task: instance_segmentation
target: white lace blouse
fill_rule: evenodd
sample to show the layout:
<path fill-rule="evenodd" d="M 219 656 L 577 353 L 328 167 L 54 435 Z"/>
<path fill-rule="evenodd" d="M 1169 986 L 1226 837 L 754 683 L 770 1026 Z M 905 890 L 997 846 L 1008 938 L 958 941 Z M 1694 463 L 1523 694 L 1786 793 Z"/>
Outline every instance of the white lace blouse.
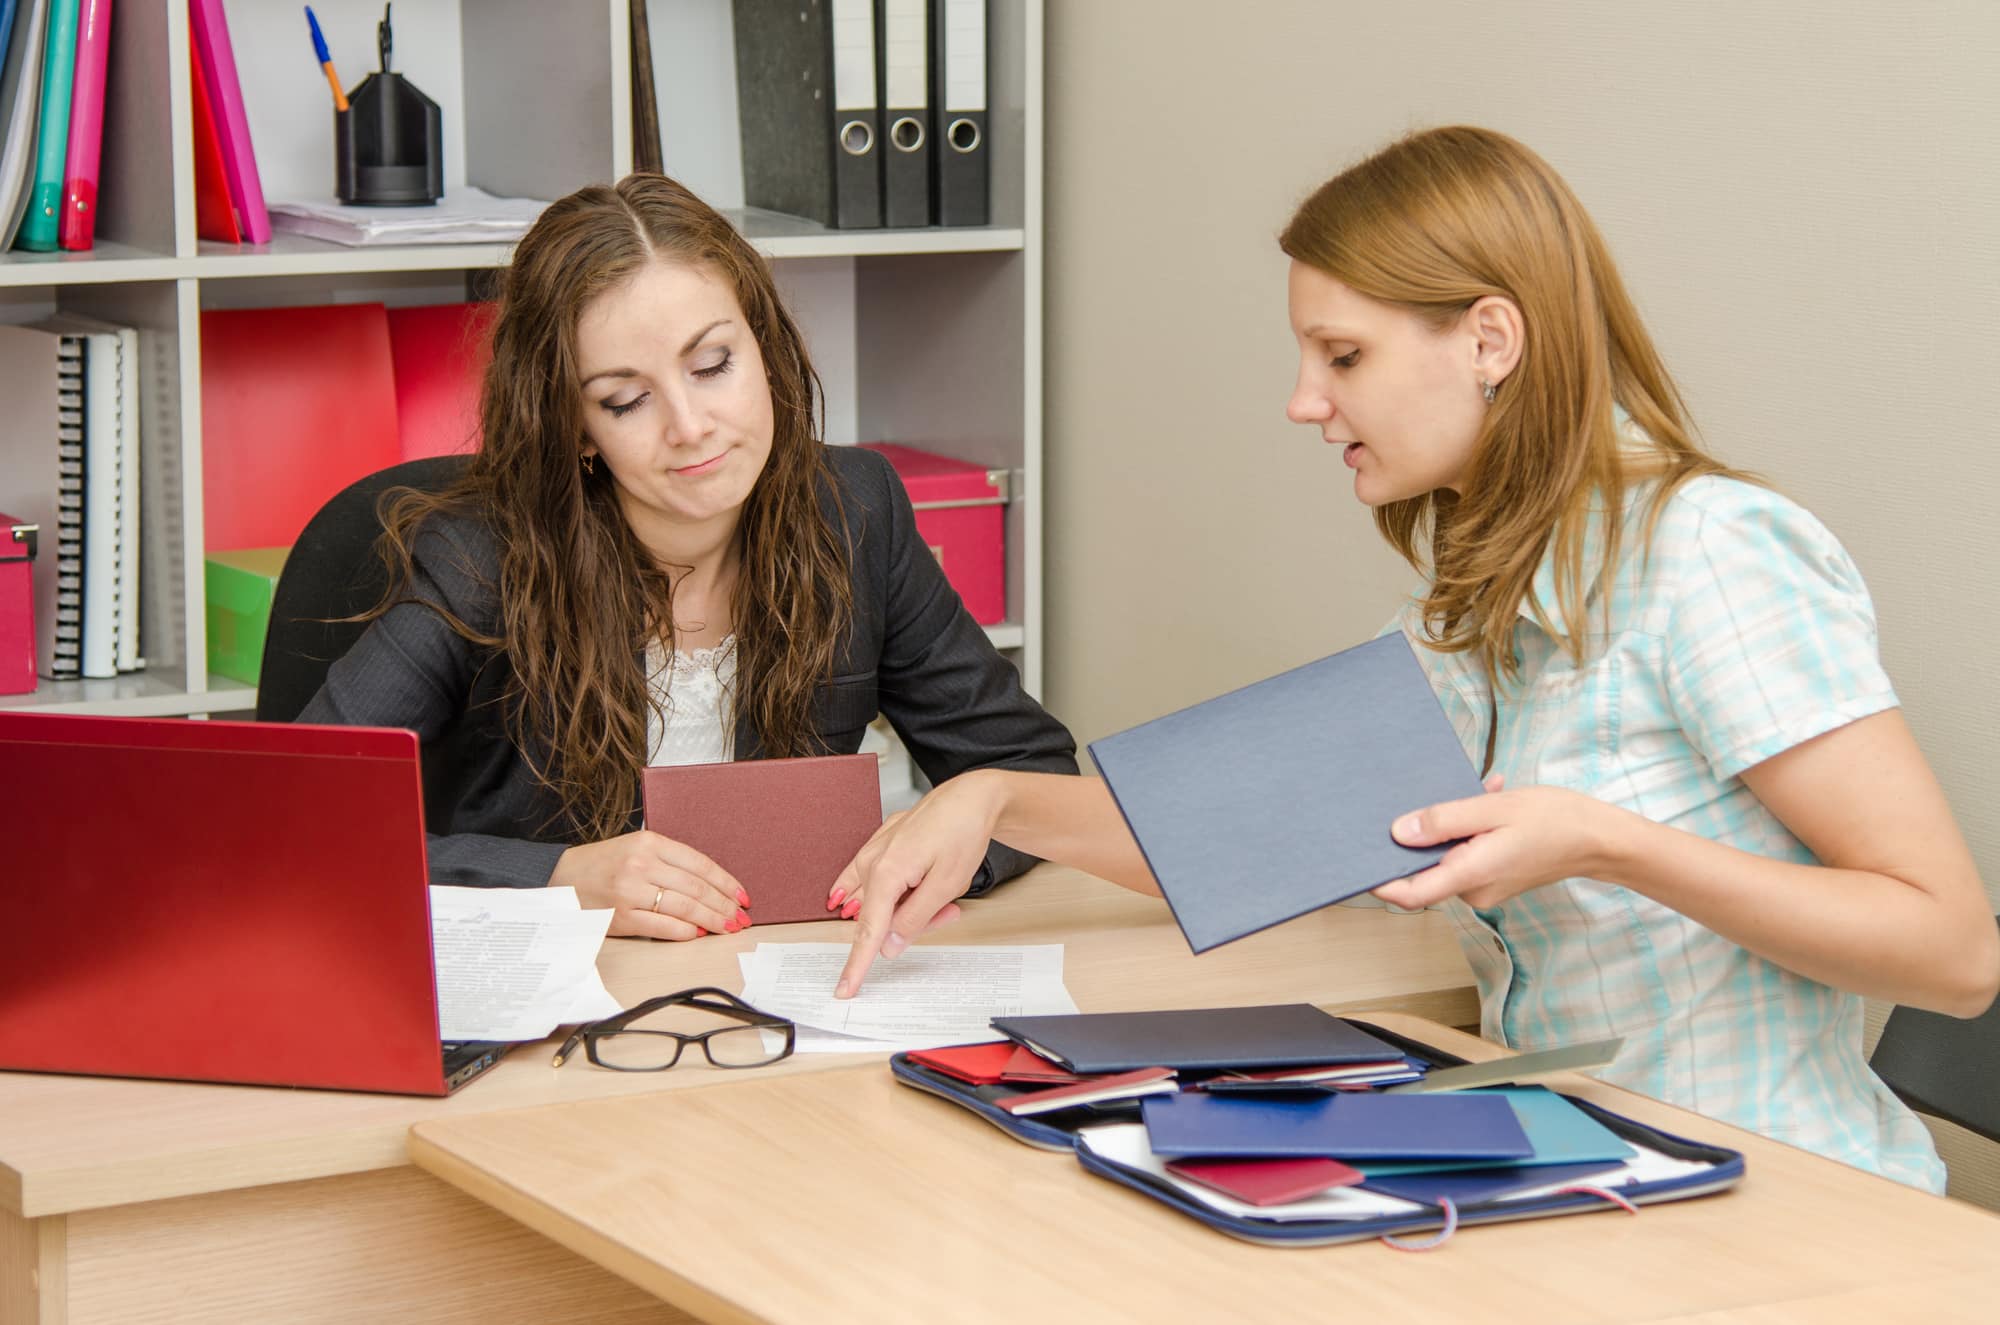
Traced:
<path fill-rule="evenodd" d="M 654 766 L 725 762 L 733 760 L 734 736 L 733 688 L 737 669 L 733 634 L 715 646 L 687 652 L 675 651 L 670 660 L 657 637 L 648 647 L 645 658 L 649 690 L 662 711 L 648 715 L 648 764 Z"/>

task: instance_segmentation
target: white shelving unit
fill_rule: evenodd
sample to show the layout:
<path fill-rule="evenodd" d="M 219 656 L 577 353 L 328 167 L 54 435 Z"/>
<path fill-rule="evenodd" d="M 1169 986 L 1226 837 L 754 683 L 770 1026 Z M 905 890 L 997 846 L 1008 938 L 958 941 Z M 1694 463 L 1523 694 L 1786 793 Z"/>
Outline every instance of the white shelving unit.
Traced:
<path fill-rule="evenodd" d="M 663 123 L 670 96 L 701 87 L 708 100 L 663 128 L 668 168 L 726 211 L 775 266 L 827 389 L 829 442 L 898 441 L 1015 472 L 1006 525 L 1008 618 L 987 633 L 1019 665 L 1030 692 L 1041 691 L 1042 0 L 990 0 L 989 79 L 993 225 L 972 229 L 843 231 L 741 206 L 741 189 L 699 145 L 734 138 L 737 118 L 726 43 L 728 0 L 650 0 Z M 147 670 L 111 681 L 44 682 L 30 695 L 0 697 L 0 708 L 153 716 L 237 712 L 254 705 L 254 690 L 206 671 L 199 315 L 204 308 L 367 302 L 410 305 L 466 300 L 510 254 L 495 244 L 356 249 L 280 233 L 271 245 L 234 247 L 196 238 L 186 0 L 121 0 L 114 17 L 96 248 L 85 254 L 0 254 L 0 321 L 29 322 L 59 311 L 86 313 L 140 328 L 144 342 L 142 492 L 146 566 L 140 603 Z M 550 198 L 628 173 L 631 158 L 627 0 L 397 0 L 394 66 L 441 103 L 446 130 L 446 187 L 469 182 L 496 194 Z M 332 111 L 297 6 L 231 0 L 226 9 L 267 199 L 330 194 Z M 315 0 L 341 75 L 350 88 L 373 67 L 379 2 Z M 54 445 L 12 429 L 0 411 L 0 447 Z M 274 431 L 311 431 L 314 419 L 274 419 Z"/>

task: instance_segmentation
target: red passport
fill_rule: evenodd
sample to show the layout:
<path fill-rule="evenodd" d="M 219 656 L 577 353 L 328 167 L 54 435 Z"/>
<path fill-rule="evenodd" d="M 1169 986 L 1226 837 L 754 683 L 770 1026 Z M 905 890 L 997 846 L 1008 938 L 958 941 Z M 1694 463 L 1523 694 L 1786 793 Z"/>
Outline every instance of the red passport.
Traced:
<path fill-rule="evenodd" d="M 998 1107 L 1019 1117 L 1087 1104 L 1177 1092 L 1178 1086 L 1174 1068 L 1154 1067 L 1117 1074 L 1097 1076 L 1072 1084 L 1051 1089 L 1019 1093 L 996 1100 Z"/>
<path fill-rule="evenodd" d="M 699 850 L 734 876 L 751 897 L 750 916 L 758 924 L 838 919 L 838 912 L 827 910 L 827 896 L 841 872 L 882 823 L 879 765 L 873 753 L 646 768 L 643 773 L 645 827 Z"/>
<path fill-rule="evenodd" d="M 1015 1048 L 1011 1040 L 910 1051 L 907 1056 L 911 1061 L 971 1085 L 991 1085 L 1001 1082 L 1001 1070 Z"/>
<path fill-rule="evenodd" d="M 1257 1207 L 1298 1201 L 1333 1188 L 1359 1184 L 1365 1175 L 1351 1166 L 1326 1158 L 1262 1160 L 1217 1160 L 1199 1159 L 1169 1160 L 1164 1167 L 1171 1173 Z"/>
<path fill-rule="evenodd" d="M 1072 1073 L 1026 1048 L 1009 1042 L 1013 1047 L 1013 1053 L 1000 1069 L 999 1080 L 1009 1084 L 1045 1085 L 1067 1085 L 1080 1083 L 1094 1078 Z"/>

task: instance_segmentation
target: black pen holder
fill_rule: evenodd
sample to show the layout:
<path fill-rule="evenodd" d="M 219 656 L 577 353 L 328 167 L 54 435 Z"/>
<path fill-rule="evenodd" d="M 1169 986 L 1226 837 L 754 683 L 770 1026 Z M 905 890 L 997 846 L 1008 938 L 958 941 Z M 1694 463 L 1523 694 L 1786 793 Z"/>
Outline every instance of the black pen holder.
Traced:
<path fill-rule="evenodd" d="M 443 195 L 442 119 L 438 105 L 398 74 L 377 72 L 366 77 L 348 97 L 349 110 L 335 112 L 336 195 L 343 204 L 386 206 L 435 204 Z"/>

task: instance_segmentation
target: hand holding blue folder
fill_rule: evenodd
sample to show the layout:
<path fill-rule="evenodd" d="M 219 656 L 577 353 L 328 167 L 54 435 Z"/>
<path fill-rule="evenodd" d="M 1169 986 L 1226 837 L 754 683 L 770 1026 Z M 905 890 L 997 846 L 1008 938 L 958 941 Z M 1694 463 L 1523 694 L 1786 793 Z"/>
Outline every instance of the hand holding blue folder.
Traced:
<path fill-rule="evenodd" d="M 1192 949 L 1197 953 L 1427 868 L 1441 860 L 1450 842 L 1415 849 L 1395 842 L 1389 829 L 1397 817 L 1423 806 L 1480 795 L 1484 788 L 1405 637 L 1396 633 L 1092 743 L 1089 750 Z"/>

